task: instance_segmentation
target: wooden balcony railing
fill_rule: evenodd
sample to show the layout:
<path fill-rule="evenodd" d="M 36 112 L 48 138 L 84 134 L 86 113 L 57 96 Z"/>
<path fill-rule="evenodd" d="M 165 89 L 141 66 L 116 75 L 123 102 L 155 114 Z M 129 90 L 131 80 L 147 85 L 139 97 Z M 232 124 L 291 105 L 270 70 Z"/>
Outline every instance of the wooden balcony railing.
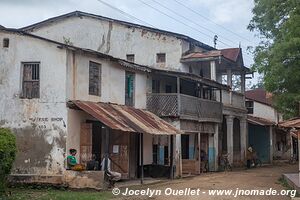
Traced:
<path fill-rule="evenodd" d="M 222 103 L 205 99 L 203 99 L 187 95 L 174 93 L 152 93 L 147 95 L 147 109 L 152 112 L 161 117 L 179 117 L 183 119 L 186 119 L 202 121 L 211 121 L 218 122 L 222 121 Z"/>

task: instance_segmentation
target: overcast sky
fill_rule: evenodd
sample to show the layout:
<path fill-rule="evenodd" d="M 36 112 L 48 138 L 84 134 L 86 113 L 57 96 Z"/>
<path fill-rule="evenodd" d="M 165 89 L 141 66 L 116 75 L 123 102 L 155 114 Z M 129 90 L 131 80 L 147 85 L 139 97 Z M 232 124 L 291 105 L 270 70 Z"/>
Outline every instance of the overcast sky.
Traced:
<path fill-rule="evenodd" d="M 215 34 L 218 36 L 217 48 L 221 48 L 238 47 L 240 42 L 243 49 L 244 62 L 246 66 L 252 65 L 252 55 L 247 52 L 247 46 L 255 46 L 258 42 L 258 38 L 247 30 L 247 26 L 252 17 L 251 9 L 254 5 L 253 0 L 159 0 L 0 0 L 0 25 L 11 28 L 17 28 L 29 25 L 45 19 L 77 10 L 83 11 L 95 14 L 137 23 L 141 24 L 145 22 L 157 28 L 180 33 L 187 35 L 209 45 L 213 46 L 213 38 Z M 141 20 L 139 21 L 132 19 L 100 2 L 102 1 L 116 7 Z M 194 11 L 192 11 L 179 4 L 180 2 Z M 155 8 L 148 7 L 149 5 Z M 175 18 L 176 20 L 170 18 Z"/>

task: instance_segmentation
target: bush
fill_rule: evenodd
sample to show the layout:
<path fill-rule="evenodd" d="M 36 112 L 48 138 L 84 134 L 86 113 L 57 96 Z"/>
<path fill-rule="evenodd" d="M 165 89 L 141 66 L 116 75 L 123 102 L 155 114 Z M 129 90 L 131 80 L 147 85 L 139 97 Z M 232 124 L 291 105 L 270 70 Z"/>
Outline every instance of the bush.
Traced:
<path fill-rule="evenodd" d="M 0 128 L 0 193 L 3 193 L 5 190 L 7 176 L 10 172 L 16 155 L 16 139 L 14 134 L 8 129 L 4 128 Z"/>

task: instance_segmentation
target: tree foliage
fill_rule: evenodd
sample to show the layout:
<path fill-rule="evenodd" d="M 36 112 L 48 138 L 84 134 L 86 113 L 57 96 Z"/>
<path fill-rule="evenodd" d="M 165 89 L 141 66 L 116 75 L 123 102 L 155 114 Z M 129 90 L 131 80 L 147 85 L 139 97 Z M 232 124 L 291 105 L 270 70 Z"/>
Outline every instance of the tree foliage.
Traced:
<path fill-rule="evenodd" d="M 274 94 L 275 105 L 280 111 L 284 113 L 285 118 L 296 116 L 298 113 L 298 104 L 300 100 L 300 0 L 254 0 L 255 5 L 252 11 L 254 15 L 248 26 L 249 31 L 258 31 L 260 34 L 261 43 L 255 48 L 254 55 L 254 69 L 263 74 L 264 76 L 263 82 L 266 89 Z"/>
<path fill-rule="evenodd" d="M 9 174 L 16 156 L 16 139 L 13 133 L 8 129 L 4 128 L 0 128 L 0 193 L 3 193 L 5 188 L 5 184 L 8 173 Z"/>

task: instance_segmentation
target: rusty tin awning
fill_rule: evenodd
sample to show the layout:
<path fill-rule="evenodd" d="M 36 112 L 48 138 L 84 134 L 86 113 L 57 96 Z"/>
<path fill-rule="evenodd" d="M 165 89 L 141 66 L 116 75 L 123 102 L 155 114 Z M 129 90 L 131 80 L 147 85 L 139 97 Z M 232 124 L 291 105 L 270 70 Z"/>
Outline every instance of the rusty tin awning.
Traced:
<path fill-rule="evenodd" d="M 294 118 L 284 121 L 283 121 L 279 123 L 279 127 L 288 128 L 300 129 L 300 117 L 296 117 L 298 118 Z"/>
<path fill-rule="evenodd" d="M 75 100 L 68 103 L 70 108 L 77 108 L 84 111 L 92 116 L 97 119 L 105 125 L 112 129 L 127 132 L 144 133 L 156 135 L 168 135 L 181 134 L 182 132 L 167 122 L 150 112 L 145 110 L 139 109 L 133 107 L 115 104 L 107 103 L 99 103 L 84 101 Z"/>
<path fill-rule="evenodd" d="M 271 126 L 276 124 L 275 122 L 262 118 L 258 117 L 250 116 L 252 115 L 247 115 L 247 120 L 249 123 L 263 126 Z"/>

